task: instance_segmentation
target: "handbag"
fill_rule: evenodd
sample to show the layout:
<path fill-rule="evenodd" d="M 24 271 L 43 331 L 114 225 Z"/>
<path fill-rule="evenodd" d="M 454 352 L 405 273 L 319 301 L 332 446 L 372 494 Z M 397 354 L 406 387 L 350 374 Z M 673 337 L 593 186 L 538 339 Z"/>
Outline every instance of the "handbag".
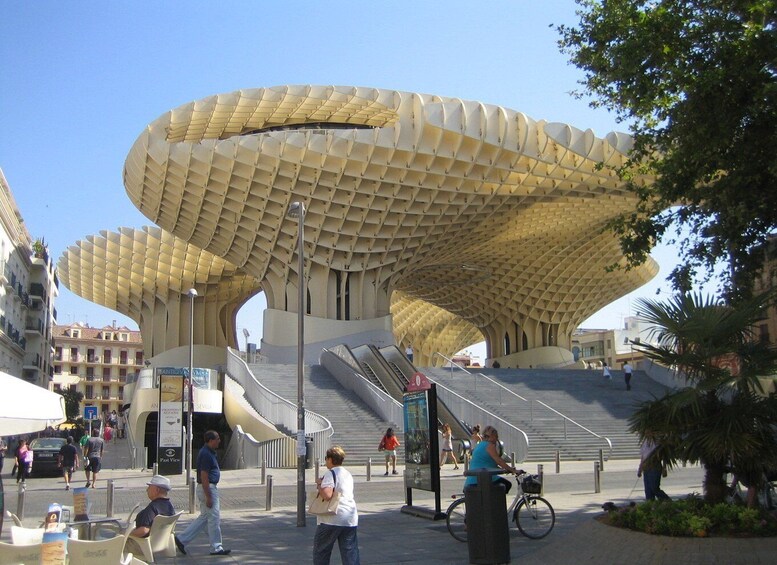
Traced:
<path fill-rule="evenodd" d="M 330 499 L 326 500 L 321 497 L 318 491 L 311 503 L 308 512 L 313 515 L 324 516 L 336 514 L 339 504 L 340 494 L 336 489 L 337 476 L 335 472 L 331 469 L 335 484 L 332 497 Z"/>

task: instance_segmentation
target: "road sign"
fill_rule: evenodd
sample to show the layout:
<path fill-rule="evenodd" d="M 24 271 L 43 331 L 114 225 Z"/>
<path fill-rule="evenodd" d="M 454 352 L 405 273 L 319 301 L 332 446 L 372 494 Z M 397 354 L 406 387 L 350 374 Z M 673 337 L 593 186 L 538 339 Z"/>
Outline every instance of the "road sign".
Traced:
<path fill-rule="evenodd" d="M 84 419 L 88 420 L 92 420 L 97 419 L 98 415 L 96 406 L 86 406 L 84 409 Z"/>

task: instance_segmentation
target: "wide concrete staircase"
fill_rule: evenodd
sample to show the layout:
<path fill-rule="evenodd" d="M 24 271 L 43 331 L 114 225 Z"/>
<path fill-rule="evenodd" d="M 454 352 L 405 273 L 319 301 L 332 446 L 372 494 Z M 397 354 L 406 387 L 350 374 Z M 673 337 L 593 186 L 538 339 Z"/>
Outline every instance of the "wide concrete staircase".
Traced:
<path fill-rule="evenodd" d="M 478 374 L 468 375 L 461 370 L 437 369 L 422 369 L 432 379 L 476 403 L 523 430 L 529 437 L 528 461 L 552 461 L 558 449 L 562 460 L 594 460 L 598 455 L 598 449 L 604 449 L 605 458 L 609 448 L 605 442 L 567 421 L 538 402 L 542 402 L 597 434 L 609 438 L 613 446 L 612 458 L 639 458 L 639 444 L 636 436 L 628 432 L 628 421 L 638 403 L 663 395 L 667 389 L 646 376 L 643 372 L 637 370 L 632 379 L 632 391 L 626 391 L 622 373 L 613 370 L 612 380 L 605 380 L 599 371 L 575 370 L 483 369 L 482 372 L 525 400 L 511 394 Z"/>
<path fill-rule="evenodd" d="M 382 473 L 384 456 L 376 449 L 388 426 L 397 428 L 397 423 L 384 422 L 351 391 L 345 389 L 322 365 L 305 366 L 304 377 L 304 387 L 305 407 L 326 417 L 332 424 L 334 431 L 330 444 L 342 446 L 346 453 L 346 465 L 364 465 L 371 456 L 376 473 Z M 266 387 L 296 405 L 297 396 L 297 365 L 280 365 L 254 364 L 249 367 L 257 379 Z M 397 454 L 398 461 L 404 461 L 404 451 L 402 445 Z M 403 442 L 403 434 L 398 434 L 399 441 Z"/>

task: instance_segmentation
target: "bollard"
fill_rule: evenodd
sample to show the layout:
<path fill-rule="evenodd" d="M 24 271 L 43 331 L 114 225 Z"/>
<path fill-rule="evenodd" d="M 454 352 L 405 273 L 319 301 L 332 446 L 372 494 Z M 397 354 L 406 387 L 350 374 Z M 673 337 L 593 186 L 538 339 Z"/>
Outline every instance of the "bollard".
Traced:
<path fill-rule="evenodd" d="M 143 460 L 140 466 L 142 471 L 146 471 L 147 469 L 148 457 L 148 447 L 144 447 L 143 450 Z"/>
<path fill-rule="evenodd" d="M 603 471 L 604 469 L 603 449 L 599 449 L 599 465 L 600 471 Z"/>
<path fill-rule="evenodd" d="M 597 461 L 594 465 L 594 483 L 595 493 L 601 493 L 600 475 L 600 471 L 599 462 Z"/>
<path fill-rule="evenodd" d="M 266 480 L 266 459 L 263 459 L 261 465 L 261 484 L 265 484 Z"/>
<path fill-rule="evenodd" d="M 16 513 L 20 520 L 24 520 L 24 514 L 25 496 L 26 486 L 24 482 L 23 482 L 18 485 L 17 508 Z"/>
<path fill-rule="evenodd" d="M 515 452 L 511 452 L 510 457 L 511 457 L 511 461 L 510 461 L 512 465 L 515 465 L 516 461 Z"/>
<path fill-rule="evenodd" d="M 107 494 L 106 511 L 106 515 L 108 518 L 112 518 L 114 514 L 114 490 L 115 488 L 114 483 L 114 479 L 107 479 Z"/>
<path fill-rule="evenodd" d="M 544 465 L 542 464 L 538 464 L 538 470 L 537 474 L 539 475 L 539 479 L 541 484 L 541 490 L 540 494 L 541 496 L 544 492 Z"/>
<path fill-rule="evenodd" d="M 372 465 L 371 461 L 371 457 L 367 459 L 366 470 L 366 479 L 368 482 L 371 481 L 371 465 Z"/>
<path fill-rule="evenodd" d="M 153 475 L 157 475 L 158 473 L 158 463 L 155 462 L 153 465 Z"/>
<path fill-rule="evenodd" d="M 273 480 L 273 476 L 269 475 L 267 478 L 266 493 L 266 510 L 271 512 L 272 508 Z"/>
<path fill-rule="evenodd" d="M 465 451 L 464 458 L 464 473 L 466 476 L 466 472 L 469 470 L 470 458 L 470 453 L 469 451 Z"/>
<path fill-rule="evenodd" d="M 555 460 L 556 474 L 560 474 L 560 450 L 556 450 L 555 455 Z"/>
<path fill-rule="evenodd" d="M 195 511 L 195 495 L 196 481 L 190 481 L 190 484 L 188 485 L 189 503 L 189 514 L 193 514 Z"/>
<path fill-rule="evenodd" d="M 314 476 L 316 479 L 320 477 L 320 458 L 316 458 L 315 465 L 315 474 Z"/>

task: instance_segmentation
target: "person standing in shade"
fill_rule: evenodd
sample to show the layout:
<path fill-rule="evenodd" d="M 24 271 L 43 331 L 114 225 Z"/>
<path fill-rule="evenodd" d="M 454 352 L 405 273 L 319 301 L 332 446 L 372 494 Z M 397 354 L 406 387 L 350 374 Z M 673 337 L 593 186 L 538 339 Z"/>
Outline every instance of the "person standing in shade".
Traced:
<path fill-rule="evenodd" d="M 349 471 L 342 467 L 345 456 L 344 450 L 338 446 L 334 446 L 326 451 L 326 466 L 328 471 L 320 478 L 316 479 L 318 494 L 325 500 L 331 499 L 336 490 L 340 496 L 336 513 L 332 515 L 317 515 L 317 527 L 314 538 L 313 557 L 313 565 L 326 565 L 330 563 L 332 549 L 336 540 L 339 546 L 342 565 L 359 565 L 360 559 L 357 534 L 358 518 L 358 513 L 354 497 L 354 484 L 353 477 Z"/>
<path fill-rule="evenodd" d="M 405 352 L 407 359 L 411 362 L 409 363 L 413 363 L 414 357 L 414 352 L 413 348 L 411 344 L 409 344 L 406 348 Z"/>
<path fill-rule="evenodd" d="M 103 454 L 105 442 L 100 436 L 100 432 L 98 428 L 92 429 L 92 436 L 87 442 L 85 450 L 86 452 L 87 464 L 85 468 L 86 478 L 86 488 L 90 487 L 95 488 L 98 474 L 101 469 L 101 461 Z M 90 480 L 91 473 L 91 482 Z"/>
<path fill-rule="evenodd" d="M 385 452 L 385 463 L 386 471 L 383 476 L 389 476 L 389 463 L 391 463 L 392 469 L 392 474 L 396 475 L 398 473 L 396 469 L 396 449 L 400 444 L 393 430 L 393 428 L 389 427 L 379 444 L 379 451 Z"/>
<path fill-rule="evenodd" d="M 607 362 L 603 362 L 603 377 L 608 380 L 612 379 L 611 373 L 608 365 Z"/>
<path fill-rule="evenodd" d="M 211 547 L 210 555 L 229 555 L 232 550 L 223 548 L 220 524 L 220 500 L 217 486 L 220 480 L 220 470 L 216 455 L 216 450 L 220 443 L 219 433 L 213 430 L 207 430 L 204 435 L 205 444 L 200 450 L 197 457 L 196 470 L 197 487 L 196 492 L 200 506 L 200 514 L 187 528 L 183 533 L 175 536 L 175 544 L 181 553 L 186 554 L 185 546 L 192 541 L 206 526 Z"/>
<path fill-rule="evenodd" d="M 646 500 L 669 500 L 670 498 L 660 487 L 661 479 L 664 472 L 662 463 L 657 456 L 657 451 L 658 445 L 655 443 L 653 434 L 647 432 L 640 450 L 641 458 L 637 473 L 638 478 L 642 475 Z"/>
<path fill-rule="evenodd" d="M 68 436 L 65 443 L 60 449 L 58 456 L 58 464 L 62 470 L 64 479 L 66 484 L 66 490 L 70 490 L 70 485 L 73 473 L 79 467 L 79 449 L 74 445 L 73 436 Z"/>
<path fill-rule="evenodd" d="M 8 447 L 5 441 L 0 437 L 0 473 L 2 473 L 4 461 L 4 459 L 6 455 Z"/>
<path fill-rule="evenodd" d="M 626 386 L 626 390 L 630 392 L 631 388 L 630 382 L 632 377 L 633 369 L 630 363 L 626 362 L 623 366 L 624 378 Z"/>

